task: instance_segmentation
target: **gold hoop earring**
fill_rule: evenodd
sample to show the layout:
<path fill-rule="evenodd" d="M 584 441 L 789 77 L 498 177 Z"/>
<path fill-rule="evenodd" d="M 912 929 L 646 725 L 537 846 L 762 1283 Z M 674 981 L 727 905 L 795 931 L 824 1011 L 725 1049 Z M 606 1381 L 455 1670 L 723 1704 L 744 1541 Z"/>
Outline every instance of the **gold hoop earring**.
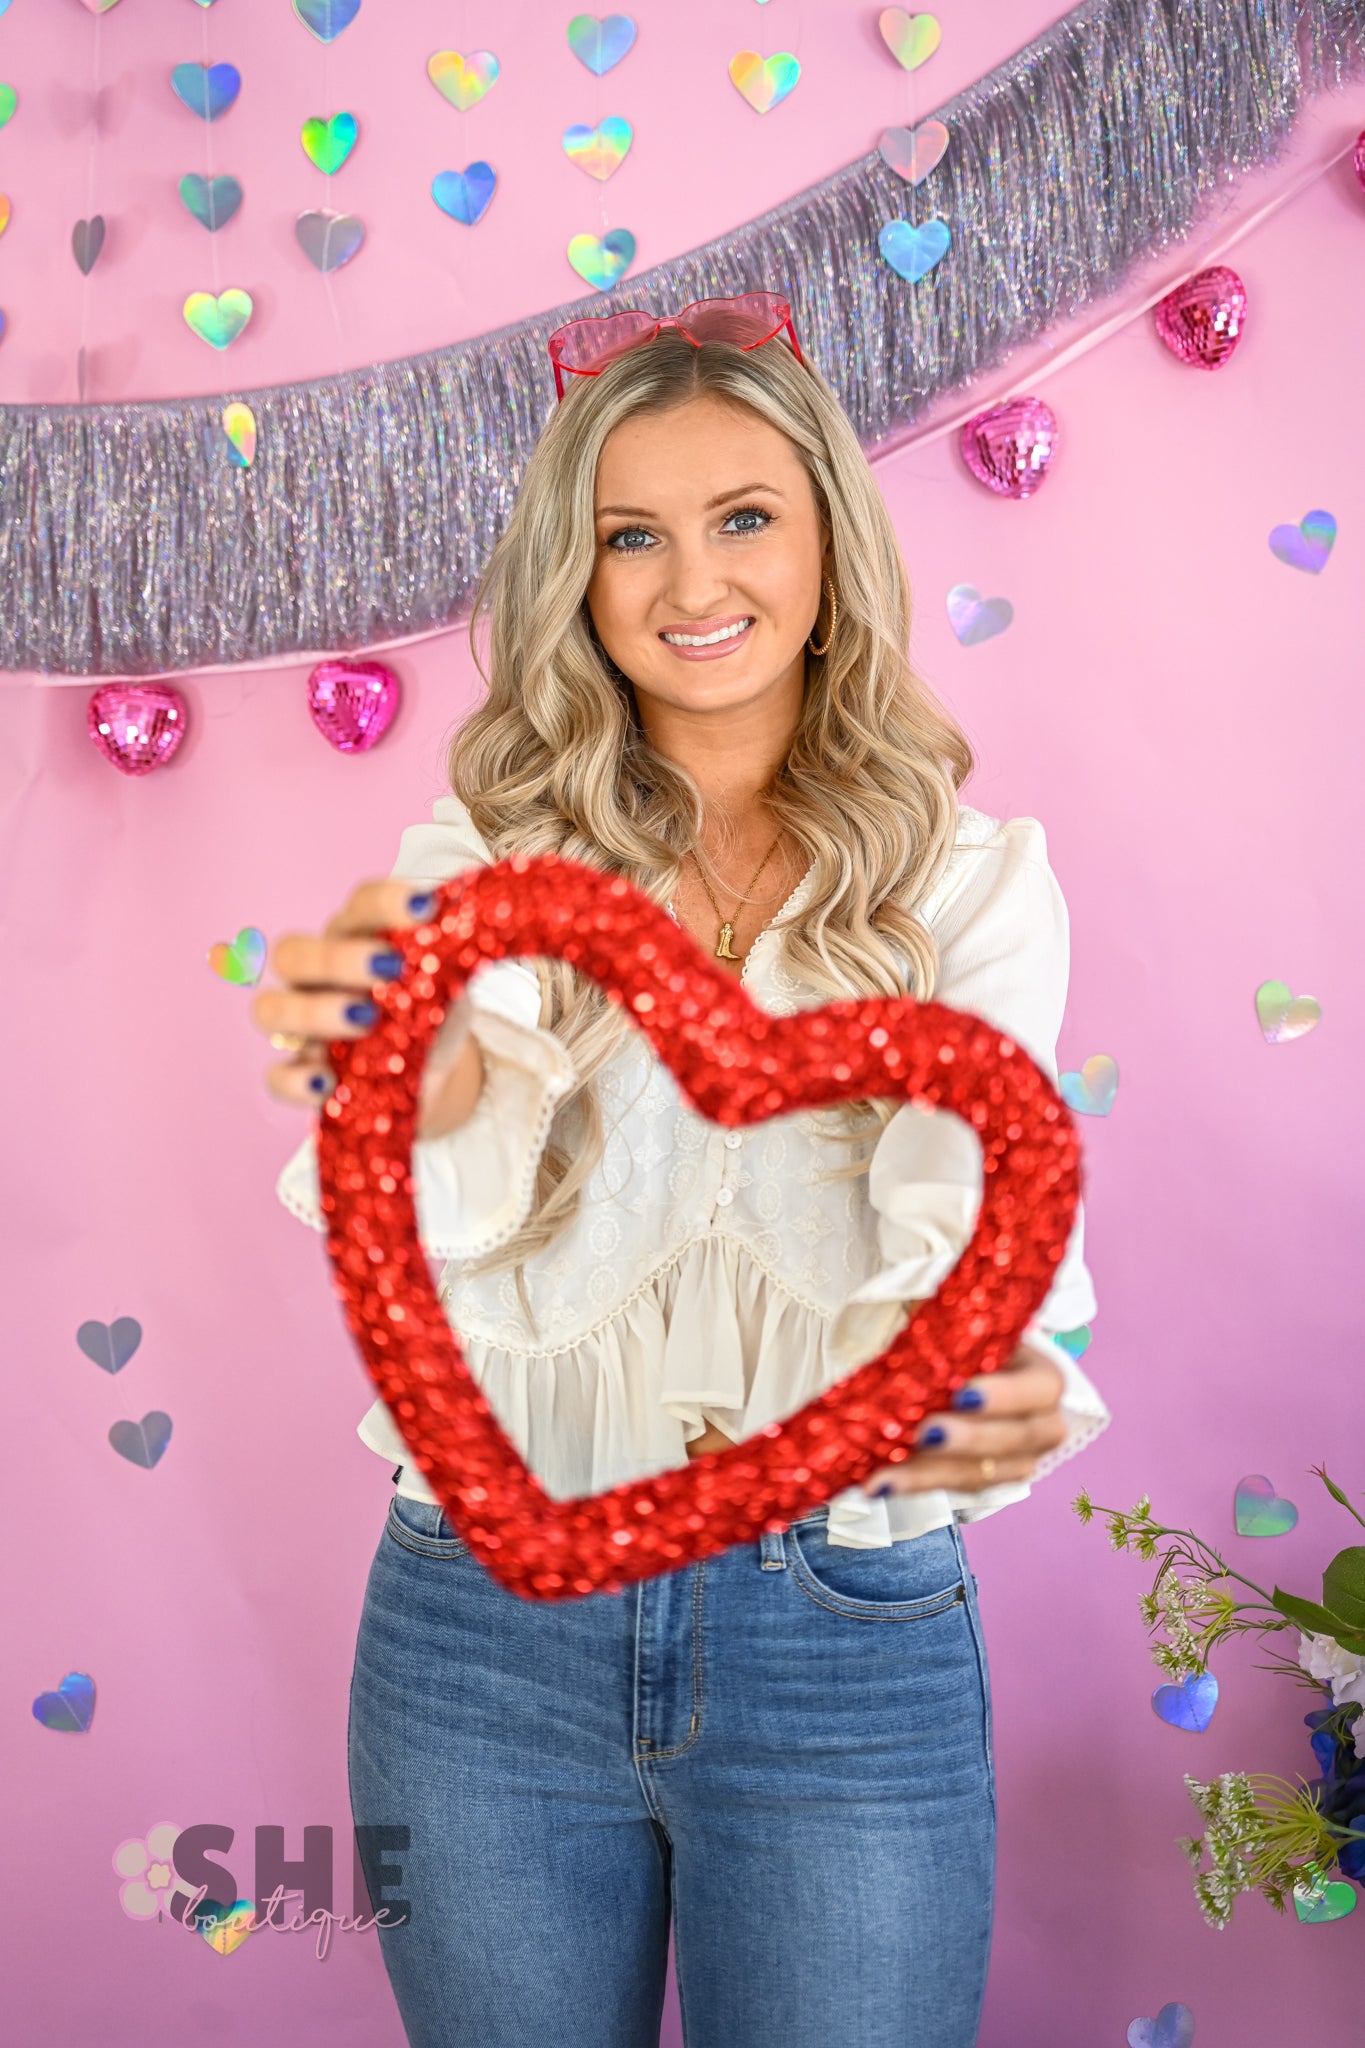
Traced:
<path fill-rule="evenodd" d="M 828 591 L 831 609 L 829 630 L 823 645 L 816 646 L 813 635 L 808 636 L 808 645 L 812 653 L 817 656 L 823 656 L 828 650 L 834 635 L 838 612 L 837 598 L 832 581 L 828 575 L 824 575 L 822 581 L 824 589 Z"/>

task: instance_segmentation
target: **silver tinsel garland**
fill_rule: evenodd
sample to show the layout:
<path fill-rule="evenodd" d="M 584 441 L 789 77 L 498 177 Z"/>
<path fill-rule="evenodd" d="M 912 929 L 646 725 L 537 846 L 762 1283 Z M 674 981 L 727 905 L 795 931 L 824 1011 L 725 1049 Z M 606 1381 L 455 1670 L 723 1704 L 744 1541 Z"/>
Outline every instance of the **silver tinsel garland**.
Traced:
<path fill-rule="evenodd" d="M 0 668 L 74 676 L 149 675 L 316 650 L 351 650 L 440 626 L 458 616 L 507 517 L 526 460 L 556 399 L 544 341 L 562 319 L 627 306 L 674 308 L 691 299 L 767 287 L 789 295 L 799 337 L 837 391 L 868 450 L 913 422 L 933 399 L 998 363 L 1009 350 L 1118 287 L 1131 267 L 1185 235 L 1212 188 L 1273 159 L 1308 96 L 1357 72 L 1365 61 L 1365 0 L 1089 0 L 983 80 L 935 111 L 952 133 L 944 162 L 916 190 L 872 153 L 741 228 L 587 301 L 581 298 L 469 342 L 327 378 L 206 399 L 0 409 Z M 878 231 L 888 220 L 937 218 L 952 225 L 952 252 L 919 286 L 905 283 L 878 254 Z M 252 405 L 260 436 L 248 471 L 226 460 L 221 408 L 239 396 Z"/>

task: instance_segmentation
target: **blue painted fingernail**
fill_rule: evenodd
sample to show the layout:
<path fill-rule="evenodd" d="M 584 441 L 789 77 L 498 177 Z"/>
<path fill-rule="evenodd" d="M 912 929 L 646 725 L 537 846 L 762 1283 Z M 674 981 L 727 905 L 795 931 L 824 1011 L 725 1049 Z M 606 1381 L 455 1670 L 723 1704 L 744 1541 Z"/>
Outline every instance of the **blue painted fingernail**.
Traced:
<path fill-rule="evenodd" d="M 308 1086 L 312 1091 L 319 1092 L 329 1089 L 331 1084 L 329 1077 L 322 1074 L 315 1074 L 309 1078 Z"/>
<path fill-rule="evenodd" d="M 376 1005 L 371 999 L 364 999 L 348 1005 L 343 1013 L 348 1021 L 358 1026 L 368 1026 L 375 1022 L 379 1013 Z"/>
<path fill-rule="evenodd" d="M 977 1409 L 984 1405 L 985 1397 L 983 1390 L 971 1387 L 964 1387 L 953 1397 L 952 1406 L 956 1409 Z"/>
<path fill-rule="evenodd" d="M 423 917 L 429 914 L 434 905 L 435 898 L 430 892 L 415 893 L 409 897 L 407 906 L 409 913 L 417 917 Z"/>
<path fill-rule="evenodd" d="M 872 1490 L 872 1497 L 881 1498 L 893 1493 L 895 1489 L 891 1483 L 886 1483 Z"/>
<path fill-rule="evenodd" d="M 372 955 L 369 962 L 370 971 L 378 978 L 389 980 L 397 979 L 402 973 L 402 957 L 396 950 L 379 951 Z"/>
<path fill-rule="evenodd" d="M 917 1440 L 921 1446 L 935 1446 L 946 1441 L 946 1430 L 937 1424 L 931 1425 L 922 1432 Z"/>

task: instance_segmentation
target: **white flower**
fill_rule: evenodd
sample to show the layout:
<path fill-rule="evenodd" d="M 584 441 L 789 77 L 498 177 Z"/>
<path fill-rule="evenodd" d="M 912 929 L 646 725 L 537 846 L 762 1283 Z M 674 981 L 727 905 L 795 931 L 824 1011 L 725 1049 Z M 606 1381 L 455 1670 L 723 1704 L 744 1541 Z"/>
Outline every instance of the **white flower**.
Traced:
<path fill-rule="evenodd" d="M 1331 1638 L 1323 1635 L 1300 1633 L 1299 1665 L 1319 1682 L 1330 1683 L 1334 1706 L 1352 1703 L 1365 1704 L 1365 1665 L 1360 1658 L 1347 1652 Z"/>

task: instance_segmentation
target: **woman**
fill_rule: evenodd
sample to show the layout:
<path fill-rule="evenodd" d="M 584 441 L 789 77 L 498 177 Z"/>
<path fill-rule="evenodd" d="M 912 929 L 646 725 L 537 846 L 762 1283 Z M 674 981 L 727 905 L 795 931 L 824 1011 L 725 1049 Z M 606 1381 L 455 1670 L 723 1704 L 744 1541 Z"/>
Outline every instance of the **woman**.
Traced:
<path fill-rule="evenodd" d="M 1015 1357 L 917 1435 L 919 1450 L 780 1532 L 611 1595 L 527 1604 L 489 1578 L 440 1509 L 380 1401 L 359 1434 L 400 1469 L 366 1592 L 351 1689 L 350 1780 L 356 1824 L 407 1826 L 411 1844 L 386 1874 L 409 1913 L 380 1939 L 409 2040 L 423 2048 L 553 2041 L 565 2048 L 641 2048 L 657 2042 L 671 1919 L 687 2048 L 823 2048 L 829 2039 L 964 2048 L 976 2038 L 990 1939 L 996 1822 L 987 1665 L 960 1524 L 1012 1503 L 1109 1420 L 1098 1394 L 1055 1339 L 1094 1313 L 1079 1217 L 1054 1286 Z M 473 862 L 551 850 L 626 875 L 775 1012 L 860 994 L 931 996 L 997 1022 L 1052 1075 L 1068 970 L 1067 914 L 1034 819 L 992 820 L 956 801 L 973 762 L 964 736 L 909 670 L 909 589 L 894 529 L 849 420 L 799 345 L 784 301 L 759 293 L 626 338 L 609 322 L 576 322 L 550 342 L 564 399 L 540 438 L 475 603 L 492 609 L 486 701 L 457 731 L 434 821 L 405 832 L 393 878 L 363 883 L 321 936 L 280 939 L 271 962 L 286 987 L 257 997 L 254 1020 L 297 1055 L 269 1072 L 276 1096 L 315 1106 L 331 1085 L 324 1041 L 364 1034 L 374 1017 L 365 992 L 398 965 L 374 940 L 430 913 L 430 888 Z M 419 1223 L 471 1369 L 520 1453 L 553 1498 L 592 1494 L 752 1437 L 879 1352 L 961 1255 L 981 1197 L 980 1154 L 964 1123 L 893 1102 L 846 1106 L 726 1133 L 692 1113 L 645 1039 L 563 963 L 503 961 L 482 968 L 446 1021 L 425 1076 L 413 1170 Z M 322 1229 L 311 1136 L 280 1176 L 281 1199 Z"/>

